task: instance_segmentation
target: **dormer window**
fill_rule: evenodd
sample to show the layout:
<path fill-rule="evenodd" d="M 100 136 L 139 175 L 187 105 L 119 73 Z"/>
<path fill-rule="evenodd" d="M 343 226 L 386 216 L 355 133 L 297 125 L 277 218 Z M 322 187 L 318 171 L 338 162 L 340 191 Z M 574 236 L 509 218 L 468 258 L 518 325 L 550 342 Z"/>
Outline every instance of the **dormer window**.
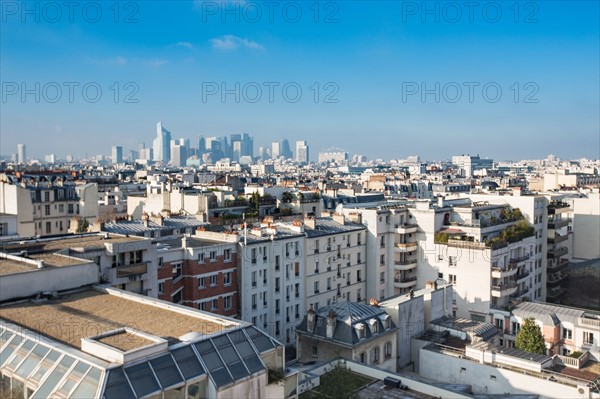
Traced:
<path fill-rule="evenodd" d="M 366 338 L 366 332 L 364 324 L 360 323 L 361 324 L 357 324 L 355 328 L 356 328 L 359 339 L 363 339 Z"/>
<path fill-rule="evenodd" d="M 368 322 L 370 323 L 371 331 L 373 335 L 377 334 L 378 330 L 378 325 L 377 320 L 373 319 L 372 319 Z"/>

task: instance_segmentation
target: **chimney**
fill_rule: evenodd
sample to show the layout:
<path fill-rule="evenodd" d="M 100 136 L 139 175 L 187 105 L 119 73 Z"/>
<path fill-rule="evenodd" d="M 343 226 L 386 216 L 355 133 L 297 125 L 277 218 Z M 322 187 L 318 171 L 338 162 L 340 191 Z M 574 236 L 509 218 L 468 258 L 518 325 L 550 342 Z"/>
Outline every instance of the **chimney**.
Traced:
<path fill-rule="evenodd" d="M 37 268 L 40 269 L 44 268 L 45 266 L 43 260 L 39 260 L 38 262 L 37 260 Z"/>
<path fill-rule="evenodd" d="M 343 214 L 344 213 L 334 213 L 332 216 L 334 221 L 342 225 L 346 224 L 345 223 L 345 218 Z"/>
<path fill-rule="evenodd" d="M 326 334 L 327 338 L 333 338 L 334 330 L 335 332 L 336 319 L 336 315 L 333 311 L 331 309 L 327 315 L 326 328 Z"/>
<path fill-rule="evenodd" d="M 439 208 L 443 208 L 444 206 L 444 198 L 443 196 L 439 196 L 437 199 L 438 205 Z"/>
<path fill-rule="evenodd" d="M 437 283 L 435 281 L 429 280 L 427 281 L 426 282 L 426 288 L 429 289 L 433 289 L 433 290 L 437 289 Z"/>
<path fill-rule="evenodd" d="M 312 308 L 312 305 L 311 307 L 307 313 L 307 329 L 309 332 L 313 332 L 315 324 L 315 312 Z"/>
<path fill-rule="evenodd" d="M 314 230 L 316 227 L 315 219 L 311 217 L 308 217 L 304 219 L 304 223 L 305 227 L 309 228 Z"/>

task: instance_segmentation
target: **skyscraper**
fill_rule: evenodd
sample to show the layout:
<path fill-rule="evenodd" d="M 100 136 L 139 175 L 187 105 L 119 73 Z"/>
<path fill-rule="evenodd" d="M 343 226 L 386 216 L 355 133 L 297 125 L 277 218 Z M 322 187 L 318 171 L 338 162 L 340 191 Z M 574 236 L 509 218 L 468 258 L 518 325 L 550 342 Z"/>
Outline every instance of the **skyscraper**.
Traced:
<path fill-rule="evenodd" d="M 112 154 L 111 160 L 112 158 L 112 163 L 119 163 L 123 162 L 123 150 L 122 146 L 113 146 L 112 149 Z"/>
<path fill-rule="evenodd" d="M 271 158 L 273 159 L 277 159 L 281 155 L 280 148 L 280 142 L 273 142 L 271 146 Z"/>
<path fill-rule="evenodd" d="M 309 162 L 309 149 L 308 145 L 306 141 L 296 141 L 296 159 L 295 157 L 296 162 L 303 164 L 305 164 Z"/>
<path fill-rule="evenodd" d="M 186 161 L 188 157 L 188 145 L 185 139 L 181 138 L 181 139 L 171 141 L 170 148 L 171 157 L 170 164 L 180 167 L 181 166 L 185 166 Z"/>
<path fill-rule="evenodd" d="M 284 157 L 285 159 L 289 159 L 293 157 L 289 142 L 286 138 L 283 138 L 280 145 L 280 155 Z"/>
<path fill-rule="evenodd" d="M 153 142 L 154 161 L 161 161 L 166 164 L 170 161 L 170 153 L 171 133 L 166 129 L 162 126 L 162 122 L 157 122 L 157 135 Z"/>
<path fill-rule="evenodd" d="M 17 147 L 17 163 L 26 163 L 26 145 L 24 144 L 18 144 Z"/>

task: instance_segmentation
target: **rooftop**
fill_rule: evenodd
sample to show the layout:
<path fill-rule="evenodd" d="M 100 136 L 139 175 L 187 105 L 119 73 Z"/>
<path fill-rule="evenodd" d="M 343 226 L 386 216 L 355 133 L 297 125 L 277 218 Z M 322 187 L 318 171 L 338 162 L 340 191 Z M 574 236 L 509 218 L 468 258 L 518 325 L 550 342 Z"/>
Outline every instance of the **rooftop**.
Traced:
<path fill-rule="evenodd" d="M 309 238 L 334 234 L 357 231 L 366 229 L 366 227 L 362 225 L 357 223 L 347 222 L 347 221 L 343 224 L 337 222 L 331 217 L 321 217 L 319 218 L 315 218 L 315 229 L 305 228 L 305 232 Z"/>
<path fill-rule="evenodd" d="M 34 331 L 81 350 L 81 338 L 116 329 L 124 326 L 176 342 L 181 336 L 193 332 L 207 334 L 217 333 L 239 325 L 236 321 L 221 318 L 217 319 L 210 315 L 205 316 L 197 311 L 187 310 L 177 305 L 167 304 L 141 296 L 128 293 L 123 296 L 119 290 L 95 290 L 91 289 L 64 295 L 57 300 L 36 303 L 32 301 L 8 305 L 0 307 L 0 318 Z"/>
<path fill-rule="evenodd" d="M 120 235 L 109 235 L 107 239 L 103 234 L 90 234 L 84 235 L 71 236 L 67 235 L 56 238 L 42 239 L 22 241 L 16 241 L 0 243 L 0 251 L 10 253 L 25 251 L 38 252 L 55 252 L 63 249 L 76 248 L 83 248 L 102 247 L 106 242 L 111 244 L 144 240 L 144 238 L 132 237 L 127 237 Z"/>
<path fill-rule="evenodd" d="M 84 259 L 79 259 L 57 254 L 40 254 L 36 255 L 33 255 L 28 258 L 24 258 L 22 261 L 14 259 L 0 258 L 0 276 L 38 270 L 38 267 L 35 261 L 43 261 L 44 268 L 60 267 L 65 266 L 78 265 L 91 262 Z"/>
<path fill-rule="evenodd" d="M 533 317 L 548 325 L 557 325 L 562 321 L 566 321 L 577 324 L 578 319 L 587 315 L 599 317 L 599 313 L 589 311 L 581 309 L 545 303 L 529 302 L 523 302 L 515 307 L 512 312 L 516 316 L 524 318 Z"/>

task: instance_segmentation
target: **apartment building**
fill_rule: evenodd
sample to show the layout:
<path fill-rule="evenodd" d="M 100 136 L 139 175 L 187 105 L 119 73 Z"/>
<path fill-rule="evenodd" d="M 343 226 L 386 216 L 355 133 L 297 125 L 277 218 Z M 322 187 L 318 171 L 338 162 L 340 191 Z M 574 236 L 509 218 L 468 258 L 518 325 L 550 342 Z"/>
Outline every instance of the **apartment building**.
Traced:
<path fill-rule="evenodd" d="M 40 269 L 47 267 L 52 270 L 65 267 L 93 263 L 94 267 L 94 274 L 98 281 L 126 291 L 146 295 L 152 297 L 157 297 L 157 265 L 156 248 L 150 239 L 135 237 L 130 237 L 106 233 L 74 236 L 65 236 L 35 240 L 4 242 L 0 245 L 0 249 L 2 253 L 18 257 L 25 263 L 33 261 L 40 262 Z M 71 279 L 68 273 L 54 278 L 61 279 Z"/>
<path fill-rule="evenodd" d="M 417 285 L 417 234 L 418 226 L 411 221 L 412 216 L 404 205 L 370 203 L 372 204 L 344 204 L 341 209 L 348 220 L 365 225 L 367 229 L 365 238 L 359 231 L 357 238 L 358 242 L 366 239 L 367 263 L 366 267 L 367 293 L 368 298 L 382 299 L 408 292 Z"/>
<path fill-rule="evenodd" d="M 250 322 L 260 329 L 287 345 L 293 345 L 295 341 L 295 328 L 305 311 L 305 272 L 304 267 L 305 241 L 304 226 L 300 220 L 293 223 L 284 225 L 263 223 L 259 226 L 240 230 L 240 247 L 238 255 L 238 275 L 240 298 L 240 309 L 239 316 L 242 320 Z"/>
<path fill-rule="evenodd" d="M 308 218 L 304 219 L 304 230 L 306 237 L 304 260 L 305 264 L 305 283 L 306 291 L 303 296 L 305 300 L 304 308 L 316 310 L 340 301 L 364 302 L 366 298 L 366 262 L 367 258 L 366 247 L 366 240 L 361 238 L 366 236 L 366 226 L 346 221 L 344 215 L 336 214 L 332 217 Z"/>
<path fill-rule="evenodd" d="M 31 183 L 27 176 L 21 176 L 20 181 L 13 176 L 4 176 L 0 182 L 0 214 L 16 215 L 17 231 L 19 236 L 24 237 L 61 235 L 76 230 L 77 226 L 74 222 L 75 218 L 86 219 L 89 225 L 93 224 L 98 216 L 98 192 L 96 183 L 76 185 L 72 183 L 51 183 L 51 179 Z"/>
<path fill-rule="evenodd" d="M 236 317 L 238 313 L 239 300 L 237 271 L 238 235 L 204 231 L 196 231 L 194 235 L 186 235 L 157 241 L 157 290 L 159 299 L 230 317 Z"/>
<path fill-rule="evenodd" d="M 502 317 L 496 314 L 493 320 L 498 329 L 503 332 L 503 346 L 514 347 L 515 338 L 524 320 L 531 317 L 535 319 L 543 334 L 546 344 L 548 356 L 559 355 L 560 362 L 573 366 L 582 366 L 588 358 L 596 361 L 600 361 L 600 313 L 586 310 L 547 303 L 524 302 L 515 306 L 510 315 Z M 580 356 L 571 356 L 575 353 Z"/>
<path fill-rule="evenodd" d="M 298 335 L 297 344 L 299 360 L 304 362 L 313 361 L 329 361 L 340 357 L 362 363 L 372 365 L 385 370 L 396 371 L 396 360 L 398 327 L 384 309 L 373 306 L 343 301 L 321 308 L 316 311 L 309 309 L 306 315 L 296 329 Z"/>
<path fill-rule="evenodd" d="M 488 202 L 474 202 L 469 199 L 446 200 L 440 197 L 437 204 L 422 202 L 417 203 L 415 208 L 409 210 L 425 234 L 419 236 L 422 252 L 419 257 L 419 284 L 440 279 L 454 286 L 454 316 L 483 322 L 487 320 L 491 309 L 503 309 L 513 300 L 519 300 L 524 298 L 537 299 L 541 297 L 545 279 L 538 280 L 536 270 L 544 276 L 541 260 L 543 253 L 536 250 L 535 229 L 528 224 L 521 211 L 504 204 L 492 204 Z"/>

